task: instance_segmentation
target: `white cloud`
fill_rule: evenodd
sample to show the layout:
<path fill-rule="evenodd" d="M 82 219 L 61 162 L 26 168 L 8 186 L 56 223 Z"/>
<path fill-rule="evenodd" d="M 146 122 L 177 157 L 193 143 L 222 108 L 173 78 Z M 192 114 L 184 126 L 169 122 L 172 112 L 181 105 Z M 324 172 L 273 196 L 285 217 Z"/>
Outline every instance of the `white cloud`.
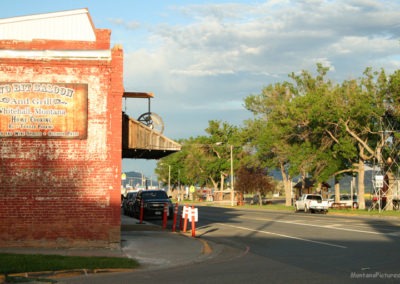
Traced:
<path fill-rule="evenodd" d="M 246 117 L 246 112 L 240 103 L 247 95 L 260 92 L 263 87 L 273 82 L 288 80 L 287 74 L 304 69 L 314 72 L 316 63 L 320 62 L 329 67 L 336 80 L 343 80 L 351 76 L 360 76 L 366 67 L 393 69 L 399 67 L 398 14 L 400 3 L 392 1 L 362 0 L 356 1 L 268 1 L 264 3 L 242 4 L 238 3 L 224 4 L 182 5 L 171 10 L 176 18 L 185 16 L 184 24 L 176 23 L 172 24 L 164 23 L 149 27 L 147 23 L 149 33 L 142 44 L 143 48 L 125 53 L 125 73 L 126 83 L 130 88 L 151 89 L 157 94 L 154 100 L 155 109 L 160 104 L 160 110 L 167 116 L 178 116 L 187 109 L 193 112 L 207 110 L 208 120 L 221 117 L 221 112 L 226 115 L 226 121 L 230 122 L 240 110 Z M 197 129 L 201 134 L 204 129 Z"/>
<path fill-rule="evenodd" d="M 128 29 L 130 29 L 132 30 L 140 28 L 140 23 L 136 21 L 134 21 L 126 22 L 124 19 L 120 18 L 109 18 L 108 21 L 113 24 L 118 26 L 118 25 Z"/>

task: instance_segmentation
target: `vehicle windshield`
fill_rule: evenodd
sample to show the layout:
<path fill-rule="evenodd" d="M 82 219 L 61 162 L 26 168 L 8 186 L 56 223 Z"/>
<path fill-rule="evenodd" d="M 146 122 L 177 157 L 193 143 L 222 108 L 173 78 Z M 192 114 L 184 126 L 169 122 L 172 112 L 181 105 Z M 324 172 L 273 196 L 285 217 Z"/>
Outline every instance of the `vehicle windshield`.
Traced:
<path fill-rule="evenodd" d="M 351 200 L 351 196 L 349 195 L 340 195 L 340 200 Z M 329 199 L 335 199 L 335 195 L 331 195 Z M 353 195 L 353 200 L 356 200 L 357 199 L 357 195 Z"/>
<path fill-rule="evenodd" d="M 309 195 L 308 194 L 307 199 L 312 200 L 322 200 L 321 196 L 317 195 Z"/>
<path fill-rule="evenodd" d="M 164 191 L 160 190 L 161 191 L 154 191 L 148 192 L 146 191 L 142 192 L 142 198 L 145 199 L 167 199 L 168 197 L 166 193 Z"/>
<path fill-rule="evenodd" d="M 127 199 L 131 199 L 129 200 L 134 199 L 135 199 L 135 198 L 137 194 L 138 193 L 128 193 L 127 198 Z"/>

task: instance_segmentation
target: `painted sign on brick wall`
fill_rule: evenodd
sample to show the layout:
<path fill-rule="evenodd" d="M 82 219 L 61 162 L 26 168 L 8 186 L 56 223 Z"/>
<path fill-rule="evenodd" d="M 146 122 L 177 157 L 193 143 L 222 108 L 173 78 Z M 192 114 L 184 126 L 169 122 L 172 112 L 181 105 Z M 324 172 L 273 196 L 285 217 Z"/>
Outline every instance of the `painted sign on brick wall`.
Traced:
<path fill-rule="evenodd" d="M 87 139 L 87 116 L 88 84 L 52 83 L 0 82 L 0 138 L 47 138 L 55 139 L 59 138 L 68 139 Z"/>

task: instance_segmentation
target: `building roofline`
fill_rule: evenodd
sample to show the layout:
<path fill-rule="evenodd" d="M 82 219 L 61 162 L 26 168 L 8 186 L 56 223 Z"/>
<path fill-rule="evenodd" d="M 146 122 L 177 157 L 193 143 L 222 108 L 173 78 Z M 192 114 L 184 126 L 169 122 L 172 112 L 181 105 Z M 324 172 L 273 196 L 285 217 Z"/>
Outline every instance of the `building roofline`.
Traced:
<path fill-rule="evenodd" d="M 34 20 L 64 16 L 71 15 L 83 14 L 87 14 L 90 19 L 91 20 L 89 12 L 87 8 L 83 8 L 79 9 L 69 10 L 55 12 L 45 13 L 36 14 L 20 16 L 13 17 L 7 18 L 0 18 L 0 24 L 24 21 Z"/>

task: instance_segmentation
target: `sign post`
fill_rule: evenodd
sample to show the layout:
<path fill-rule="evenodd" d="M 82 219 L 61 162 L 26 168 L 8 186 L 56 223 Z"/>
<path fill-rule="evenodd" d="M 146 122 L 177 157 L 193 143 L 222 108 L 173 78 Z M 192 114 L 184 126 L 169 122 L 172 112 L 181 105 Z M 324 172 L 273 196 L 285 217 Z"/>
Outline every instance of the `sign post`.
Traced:
<path fill-rule="evenodd" d="M 195 223 L 198 222 L 198 208 L 193 207 L 195 206 L 190 207 L 188 206 L 184 206 L 182 214 L 182 216 L 184 219 L 183 232 L 186 233 L 187 227 L 187 223 L 188 221 L 191 222 L 192 230 L 192 237 L 195 237 Z"/>

